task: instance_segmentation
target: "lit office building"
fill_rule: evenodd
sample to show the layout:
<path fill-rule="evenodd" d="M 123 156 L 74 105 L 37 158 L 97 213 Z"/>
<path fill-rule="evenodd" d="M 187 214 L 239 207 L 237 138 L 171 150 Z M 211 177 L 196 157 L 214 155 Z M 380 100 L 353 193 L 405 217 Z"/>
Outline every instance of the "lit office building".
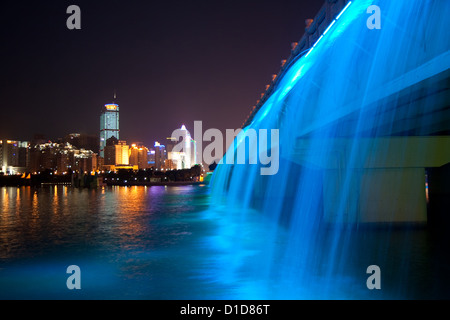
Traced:
<path fill-rule="evenodd" d="M 119 140 L 117 144 L 115 146 L 115 158 L 116 166 L 120 165 L 124 166 L 129 165 L 129 147 L 126 143 L 126 141 L 120 140 Z"/>
<path fill-rule="evenodd" d="M 28 151 L 29 143 L 25 141 L 23 142 L 19 141 L 7 140 L 0 140 L 0 171 L 7 174 L 14 174 L 21 173 L 25 172 L 28 165 Z"/>
<path fill-rule="evenodd" d="M 154 148 L 150 148 L 147 154 L 147 160 L 148 168 L 156 168 L 155 165 L 155 155 L 156 153 Z"/>
<path fill-rule="evenodd" d="M 116 162 L 116 156 L 115 146 L 118 142 L 118 141 L 114 136 L 108 139 L 107 138 L 106 144 L 104 148 L 104 151 L 103 164 L 107 166 L 115 166 Z"/>
<path fill-rule="evenodd" d="M 81 172 L 89 172 L 94 171 L 98 168 L 97 161 L 97 154 L 93 153 L 91 150 L 87 150 L 81 149 L 83 150 L 75 150 L 73 154 L 74 156 L 74 161 L 73 168 L 78 171 Z"/>
<path fill-rule="evenodd" d="M 106 145 L 106 140 L 114 136 L 115 138 L 119 139 L 119 105 L 112 103 L 114 104 L 106 104 L 103 108 L 100 118 L 100 156 L 104 159 L 104 149 Z"/>
<path fill-rule="evenodd" d="M 132 144 L 130 149 L 129 150 L 129 165 L 133 166 L 137 166 L 140 169 L 145 169 L 149 167 L 148 160 L 148 155 L 149 149 L 142 145 L 134 144 Z"/>
<path fill-rule="evenodd" d="M 167 154 L 165 145 L 161 145 L 159 142 L 155 142 L 154 146 L 155 154 L 155 167 L 158 171 L 159 170 L 165 169 L 165 161 L 167 158 Z"/>
<path fill-rule="evenodd" d="M 198 156 L 197 158 L 198 153 L 196 141 L 193 139 L 191 139 L 191 162 L 190 164 L 192 168 L 194 166 L 199 163 L 197 163 Z"/>
<path fill-rule="evenodd" d="M 130 150 L 129 145 L 126 144 L 126 141 L 118 140 L 114 137 L 110 137 L 112 138 L 107 139 L 106 145 L 104 149 L 104 154 L 102 170 L 111 170 L 113 171 L 117 169 L 124 168 L 138 169 L 138 165 L 132 166 L 129 165 L 130 154 Z"/>
<path fill-rule="evenodd" d="M 167 159 L 171 160 L 177 169 L 189 169 L 197 163 L 197 149 L 195 140 L 192 139 L 189 132 L 183 124 L 179 132 L 179 136 L 180 140 L 177 141 L 175 137 L 168 138 L 167 147 Z"/>
<path fill-rule="evenodd" d="M 183 142 L 183 148 L 181 156 L 181 168 L 178 169 L 187 169 L 191 168 L 192 152 L 191 153 L 192 147 L 192 140 L 191 136 L 189 132 L 186 128 L 185 125 L 182 125 L 181 130 L 183 134 L 182 136 Z"/>

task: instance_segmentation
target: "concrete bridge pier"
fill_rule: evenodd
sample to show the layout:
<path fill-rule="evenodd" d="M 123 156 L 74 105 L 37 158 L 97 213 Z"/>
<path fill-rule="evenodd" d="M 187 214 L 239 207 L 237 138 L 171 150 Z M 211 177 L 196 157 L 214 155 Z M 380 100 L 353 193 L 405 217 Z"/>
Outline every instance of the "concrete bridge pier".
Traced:
<path fill-rule="evenodd" d="M 431 137 L 391 137 L 347 139 L 343 138 L 329 139 L 298 139 L 292 160 L 302 165 L 323 168 L 323 213 L 325 222 L 334 224 L 385 223 L 417 224 L 427 223 L 426 174 L 425 168 L 440 168 L 450 162 L 450 136 L 435 136 Z M 445 192 L 450 188 L 449 169 L 446 175 L 435 174 L 432 178 L 434 187 Z"/>
<path fill-rule="evenodd" d="M 340 222 L 348 224 L 371 223 L 427 223 L 427 216 L 425 178 L 425 168 L 381 168 L 369 169 L 359 169 L 341 170 L 331 169 L 325 170 L 323 184 L 324 218 L 325 222 L 330 223 Z"/>

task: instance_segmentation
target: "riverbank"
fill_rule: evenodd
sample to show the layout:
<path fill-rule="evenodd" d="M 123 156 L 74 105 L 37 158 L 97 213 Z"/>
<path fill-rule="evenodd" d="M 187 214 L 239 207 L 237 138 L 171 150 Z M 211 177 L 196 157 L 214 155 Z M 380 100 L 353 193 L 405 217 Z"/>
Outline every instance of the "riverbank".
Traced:
<path fill-rule="evenodd" d="M 106 185 L 109 186 L 174 186 L 195 185 L 204 185 L 208 184 L 207 182 L 191 181 L 176 181 L 154 182 L 147 182 L 131 181 L 129 182 L 107 182 Z"/>
<path fill-rule="evenodd" d="M 83 187 L 94 188 L 104 186 L 172 186 L 195 185 L 204 185 L 209 184 L 210 178 L 210 174 L 205 181 L 194 181 L 190 180 L 186 181 L 142 181 L 131 179 L 123 179 L 119 180 L 107 179 L 101 176 L 97 176 L 83 175 L 79 177 L 77 176 L 72 177 L 71 175 L 31 175 L 25 178 L 19 175 L 14 175 L 12 176 L 0 176 L 0 187 L 4 186 L 9 187 L 32 186 L 36 187 L 44 185 L 70 185 L 76 187 Z"/>
<path fill-rule="evenodd" d="M 71 175 L 31 175 L 31 174 L 24 178 L 19 175 L 8 175 L 0 176 L 0 187 L 5 186 L 15 186 L 19 187 L 22 186 L 39 186 L 43 184 L 50 185 L 48 184 L 58 185 L 63 184 L 68 185 L 66 184 L 71 184 Z"/>

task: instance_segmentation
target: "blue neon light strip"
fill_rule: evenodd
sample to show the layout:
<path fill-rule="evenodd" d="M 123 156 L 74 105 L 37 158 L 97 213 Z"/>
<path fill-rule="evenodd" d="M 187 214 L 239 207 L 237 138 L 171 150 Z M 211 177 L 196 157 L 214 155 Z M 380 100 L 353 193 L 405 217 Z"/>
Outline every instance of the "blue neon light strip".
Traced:
<path fill-rule="evenodd" d="M 342 15 L 348 8 L 352 2 L 353 1 L 349 1 L 342 11 L 340 12 L 336 18 L 332 21 L 328 27 L 314 44 L 305 56 L 305 58 L 309 55 L 319 42 L 323 37 L 331 28 Z"/>
<path fill-rule="evenodd" d="M 341 12 L 335 19 L 336 20 L 338 20 L 344 12 L 345 12 L 352 2 L 353 1 L 349 1 L 348 3 Z"/>
<path fill-rule="evenodd" d="M 336 20 L 335 18 L 332 22 L 324 32 L 323 35 L 327 35 L 326 34 L 335 23 L 336 21 Z"/>

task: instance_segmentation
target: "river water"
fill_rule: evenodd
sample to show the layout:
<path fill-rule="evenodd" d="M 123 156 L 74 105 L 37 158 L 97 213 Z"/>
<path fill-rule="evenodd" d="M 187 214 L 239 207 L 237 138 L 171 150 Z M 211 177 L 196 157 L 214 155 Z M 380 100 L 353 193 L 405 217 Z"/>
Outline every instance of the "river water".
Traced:
<path fill-rule="evenodd" d="M 334 276 L 315 273 L 309 280 L 301 279 L 284 281 L 285 266 L 267 271 L 266 266 L 276 266 L 286 239 L 281 231 L 276 238 L 266 238 L 267 228 L 273 227 L 273 223 L 257 213 L 243 215 L 212 205 L 209 186 L 154 187 L 107 187 L 91 190 L 65 186 L 25 187 L 0 187 L 0 299 L 312 299 L 449 298 L 448 277 L 450 273 L 448 261 L 448 247 L 427 228 L 420 228 L 392 230 L 372 229 L 357 233 L 354 243 L 352 260 L 348 265 L 348 276 L 331 283 L 335 287 L 324 290 L 311 284 L 315 278 Z M 369 290 L 366 286 L 366 267 L 381 260 L 382 290 Z M 81 290 L 69 290 L 66 285 L 68 265 L 78 265 L 81 271 Z M 317 247 L 326 250 L 328 242 L 325 231 Z M 266 248 L 279 247 L 276 251 L 267 252 Z"/>

